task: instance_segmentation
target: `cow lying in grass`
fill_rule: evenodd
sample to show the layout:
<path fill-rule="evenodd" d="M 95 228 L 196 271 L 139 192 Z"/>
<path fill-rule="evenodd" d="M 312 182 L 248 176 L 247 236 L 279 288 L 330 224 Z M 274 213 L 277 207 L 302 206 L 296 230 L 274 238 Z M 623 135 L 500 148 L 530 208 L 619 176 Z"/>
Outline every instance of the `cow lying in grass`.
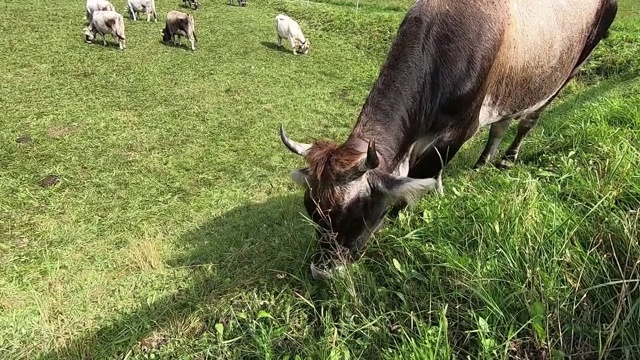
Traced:
<path fill-rule="evenodd" d="M 114 39 L 118 44 L 120 49 L 122 50 L 126 48 L 125 39 L 125 32 L 123 16 L 114 11 L 94 11 L 90 25 L 84 28 L 84 32 L 86 40 L 89 44 L 93 42 L 97 34 L 101 35 L 103 41 L 103 45 L 106 46 L 105 34 L 111 34 Z"/>

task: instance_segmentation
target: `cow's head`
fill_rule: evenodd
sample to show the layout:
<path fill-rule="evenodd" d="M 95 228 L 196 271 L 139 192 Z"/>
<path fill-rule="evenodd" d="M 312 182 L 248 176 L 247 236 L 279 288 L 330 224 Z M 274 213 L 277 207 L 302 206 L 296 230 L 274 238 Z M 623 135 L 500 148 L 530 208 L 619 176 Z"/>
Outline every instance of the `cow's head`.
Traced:
<path fill-rule="evenodd" d="M 309 52 L 310 44 L 309 39 L 305 39 L 305 41 L 299 44 L 299 47 L 301 51 L 303 54 L 307 54 Z"/>
<path fill-rule="evenodd" d="M 193 5 L 195 10 L 197 10 L 199 6 L 199 4 L 197 0 L 189 0 L 192 5 Z"/>
<path fill-rule="evenodd" d="M 318 227 L 317 234 L 320 246 L 320 262 L 328 268 L 328 272 L 319 271 L 312 262 L 311 267 L 313 278 L 328 277 L 335 268 L 356 260 L 372 235 L 382 224 L 384 218 L 390 207 L 400 202 L 410 203 L 416 200 L 425 192 L 437 188 L 439 182 L 434 179 L 418 179 L 396 176 L 386 171 L 385 166 L 380 166 L 382 159 L 376 150 L 375 141 L 348 142 L 341 145 L 317 141 L 313 144 L 302 144 L 289 139 L 282 126 L 280 132 L 282 143 L 291 151 L 304 157 L 309 166 L 291 173 L 292 179 L 305 188 L 304 203 L 308 215 Z"/>
<path fill-rule="evenodd" d="M 245 0 L 238 0 L 238 4 L 241 6 L 245 6 L 247 5 L 247 1 Z"/>
<path fill-rule="evenodd" d="M 162 37 L 162 41 L 165 43 L 170 42 L 172 37 L 168 28 L 168 26 L 164 26 L 166 27 L 162 30 L 161 31 Z"/>
<path fill-rule="evenodd" d="M 95 38 L 95 34 L 93 32 L 90 27 L 85 27 L 83 30 L 85 37 L 85 39 L 87 43 L 91 43 L 94 39 Z"/>

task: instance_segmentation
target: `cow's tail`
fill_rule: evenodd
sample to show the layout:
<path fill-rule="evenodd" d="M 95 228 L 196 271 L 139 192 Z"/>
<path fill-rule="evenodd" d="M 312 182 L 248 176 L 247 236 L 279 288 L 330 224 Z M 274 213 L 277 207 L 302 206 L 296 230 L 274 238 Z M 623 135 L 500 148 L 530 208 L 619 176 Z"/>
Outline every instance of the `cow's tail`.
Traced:
<path fill-rule="evenodd" d="M 193 35 L 195 42 L 198 42 L 195 30 L 194 18 L 193 17 L 190 13 L 188 16 L 188 22 L 190 30 L 190 31 Z"/>
<path fill-rule="evenodd" d="M 121 15 L 117 17 L 116 25 L 114 30 L 117 37 L 121 40 L 125 40 L 124 21 L 122 16 Z"/>

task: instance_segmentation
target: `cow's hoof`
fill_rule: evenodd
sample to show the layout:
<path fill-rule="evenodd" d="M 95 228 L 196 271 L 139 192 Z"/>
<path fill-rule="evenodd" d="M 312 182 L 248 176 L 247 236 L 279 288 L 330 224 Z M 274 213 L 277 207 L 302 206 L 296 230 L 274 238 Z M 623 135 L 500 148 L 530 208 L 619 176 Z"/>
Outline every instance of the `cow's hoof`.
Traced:
<path fill-rule="evenodd" d="M 477 162 L 473 165 L 472 170 L 474 170 L 478 171 L 487 164 L 485 163 L 487 162 L 479 162 L 481 161 Z"/>
<path fill-rule="evenodd" d="M 495 164 L 496 168 L 503 170 L 507 170 L 513 168 L 515 164 L 514 162 L 508 159 L 503 159 L 501 160 Z"/>

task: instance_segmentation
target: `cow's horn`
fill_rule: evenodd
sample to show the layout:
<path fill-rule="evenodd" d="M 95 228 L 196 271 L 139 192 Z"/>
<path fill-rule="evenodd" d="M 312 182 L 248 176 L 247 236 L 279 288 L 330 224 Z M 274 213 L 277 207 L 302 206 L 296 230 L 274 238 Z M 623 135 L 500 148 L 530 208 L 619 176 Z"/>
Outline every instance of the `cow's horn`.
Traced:
<path fill-rule="evenodd" d="M 367 167 L 370 169 L 374 169 L 378 167 L 380 162 L 378 156 L 375 146 L 375 139 L 372 139 L 369 143 L 367 151 L 367 159 L 366 157 Z"/>
<path fill-rule="evenodd" d="M 288 137 L 284 129 L 284 125 L 281 125 L 280 130 L 280 136 L 283 143 L 288 149 L 297 154 L 301 156 L 306 156 L 311 146 L 310 144 L 299 143 L 292 140 Z"/>
<path fill-rule="evenodd" d="M 369 140 L 367 151 L 366 158 L 363 159 L 358 168 L 358 170 L 363 171 L 372 170 L 378 167 L 380 162 L 376 149 L 375 144 L 375 139 Z"/>

